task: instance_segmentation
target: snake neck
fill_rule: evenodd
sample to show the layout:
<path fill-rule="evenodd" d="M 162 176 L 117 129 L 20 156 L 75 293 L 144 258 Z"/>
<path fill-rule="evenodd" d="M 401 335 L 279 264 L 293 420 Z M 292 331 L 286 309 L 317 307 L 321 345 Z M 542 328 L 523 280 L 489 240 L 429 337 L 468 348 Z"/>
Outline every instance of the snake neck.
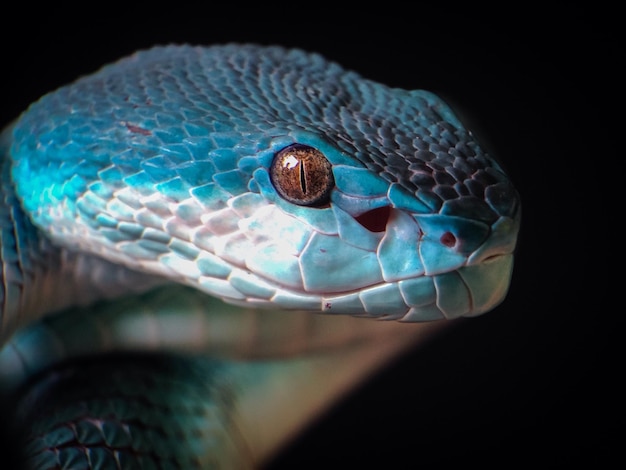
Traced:
<path fill-rule="evenodd" d="M 0 345 L 4 344 L 13 332 L 47 314 L 75 305 L 86 305 L 100 298 L 113 298 L 129 292 L 142 292 L 152 287 L 160 281 L 89 255 L 77 253 L 69 249 L 56 246 L 33 224 L 19 202 L 11 176 L 11 163 L 8 153 L 7 137 L 11 129 L 7 129 L 0 137 Z"/>

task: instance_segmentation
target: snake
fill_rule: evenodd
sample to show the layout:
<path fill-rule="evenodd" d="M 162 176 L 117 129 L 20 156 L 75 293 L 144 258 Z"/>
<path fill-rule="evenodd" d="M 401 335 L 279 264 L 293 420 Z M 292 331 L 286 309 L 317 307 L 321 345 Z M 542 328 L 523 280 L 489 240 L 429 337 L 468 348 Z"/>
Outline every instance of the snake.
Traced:
<path fill-rule="evenodd" d="M 21 457 L 33 468 L 256 468 L 325 401 L 343 394 L 375 364 L 383 364 L 401 345 L 414 344 L 419 333 L 459 317 L 473 317 L 492 310 L 505 300 L 511 279 L 521 211 L 520 197 L 507 174 L 446 102 L 430 91 L 393 88 L 371 80 L 313 52 L 279 46 L 235 43 L 209 46 L 169 45 L 140 50 L 43 96 L 6 127 L 0 138 L 2 182 L 0 190 L 0 384 L 7 409 L 23 435 Z"/>

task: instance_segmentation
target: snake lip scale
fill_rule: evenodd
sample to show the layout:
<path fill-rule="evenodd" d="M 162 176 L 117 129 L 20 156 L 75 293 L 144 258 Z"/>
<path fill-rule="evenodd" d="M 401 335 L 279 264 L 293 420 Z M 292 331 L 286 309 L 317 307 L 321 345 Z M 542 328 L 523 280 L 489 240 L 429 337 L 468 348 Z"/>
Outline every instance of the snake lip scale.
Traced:
<path fill-rule="evenodd" d="M 494 309 L 507 295 L 521 215 L 520 197 L 504 171 L 442 99 L 427 91 L 390 88 L 349 71 L 315 53 L 275 46 L 227 44 L 209 47 L 173 44 L 140 51 L 43 96 L 1 133 L 2 179 L 0 206 L 0 307 L 0 381 L 11 382 L 68 358 L 142 342 L 138 338 L 155 328 L 157 317 L 166 324 L 151 343 L 184 349 L 191 344 L 237 343 L 236 320 L 241 312 L 262 309 L 257 318 L 318 313 L 367 317 L 411 323 L 478 315 Z M 126 297 L 157 310 L 170 301 L 152 301 L 155 290 L 178 296 L 182 313 L 174 327 L 168 312 L 143 323 L 133 308 L 121 308 Z M 100 331 L 91 351 L 66 333 L 63 321 Z M 217 340 L 182 324 L 202 316 L 230 332 Z M 87 315 L 82 310 L 105 299 L 117 312 Z M 45 345 L 63 353 L 38 362 Z M 232 371 L 233 378 L 250 377 L 249 365 Z M 139 323 L 135 330 L 115 327 Z"/>

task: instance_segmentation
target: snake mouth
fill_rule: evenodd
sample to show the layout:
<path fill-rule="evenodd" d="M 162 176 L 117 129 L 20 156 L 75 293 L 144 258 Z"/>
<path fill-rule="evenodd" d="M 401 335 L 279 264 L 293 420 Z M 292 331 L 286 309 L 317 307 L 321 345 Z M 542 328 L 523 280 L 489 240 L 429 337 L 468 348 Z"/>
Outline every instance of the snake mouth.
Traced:
<path fill-rule="evenodd" d="M 376 286 L 365 290 L 358 295 L 360 301 L 367 312 L 364 316 L 373 317 L 385 320 L 398 320 L 404 322 L 420 322 L 441 319 L 452 319 L 460 317 L 473 317 L 494 309 L 505 299 L 508 291 L 513 265 L 513 253 L 495 254 L 477 265 L 468 265 L 455 270 L 431 276 L 421 276 L 382 286 Z M 398 291 L 405 303 L 405 308 L 392 309 L 387 307 L 389 300 L 393 298 L 394 289 Z"/>
<path fill-rule="evenodd" d="M 294 293 L 293 291 L 277 288 L 273 296 L 263 299 L 249 297 L 244 300 L 224 299 L 229 303 L 241 306 L 323 313 L 335 316 L 351 316 L 387 320 L 398 320 L 402 322 L 420 322 L 478 315 L 493 309 L 504 300 L 508 289 L 513 265 L 513 253 L 506 254 L 494 254 L 479 264 L 465 265 L 453 270 L 431 275 L 421 275 L 390 282 L 377 283 L 357 290 L 327 294 Z"/>

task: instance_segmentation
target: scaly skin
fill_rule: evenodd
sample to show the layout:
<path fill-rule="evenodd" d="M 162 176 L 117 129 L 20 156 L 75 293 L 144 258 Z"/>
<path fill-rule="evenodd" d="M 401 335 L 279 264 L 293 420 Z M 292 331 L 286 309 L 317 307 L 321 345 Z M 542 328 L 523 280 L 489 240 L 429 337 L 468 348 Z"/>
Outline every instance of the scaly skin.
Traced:
<path fill-rule="evenodd" d="M 274 47 L 229 45 L 209 48 L 170 46 L 137 53 L 41 98 L 2 134 L 3 176 L 0 221 L 2 225 L 1 337 L 7 344 L 0 354 L 0 378 L 10 399 L 20 398 L 16 420 L 31 424 L 27 447 L 31 464 L 81 462 L 95 468 L 110 460 L 125 467 L 152 461 L 182 466 L 244 468 L 261 464 L 322 409 L 385 362 L 440 327 L 442 322 L 412 323 L 478 315 L 496 307 L 507 293 L 520 217 L 519 196 L 502 170 L 442 101 L 429 92 L 392 89 L 367 80 L 316 55 Z M 277 172 L 275 156 L 295 147 L 305 152 L 287 157 Z M 284 189 L 292 167 L 297 196 Z M 298 161 L 310 148 L 323 156 Z M 402 322 L 374 322 L 342 315 L 384 319 Z M 320 197 L 308 199 L 320 187 Z"/>

